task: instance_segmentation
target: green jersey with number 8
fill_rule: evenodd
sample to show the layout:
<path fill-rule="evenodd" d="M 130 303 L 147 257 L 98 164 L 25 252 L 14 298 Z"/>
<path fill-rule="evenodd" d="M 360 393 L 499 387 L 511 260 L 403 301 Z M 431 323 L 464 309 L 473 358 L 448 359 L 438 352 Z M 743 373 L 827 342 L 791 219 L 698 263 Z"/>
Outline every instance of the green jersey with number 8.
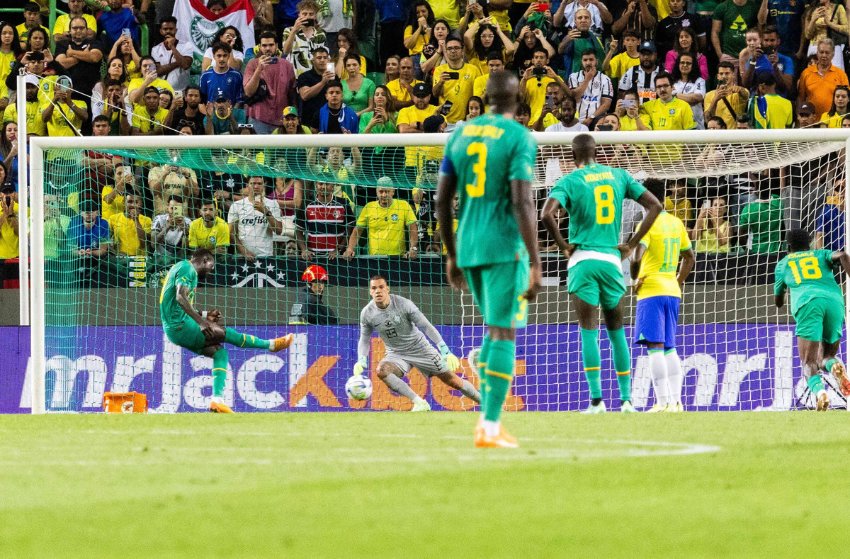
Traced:
<path fill-rule="evenodd" d="M 792 314 L 796 313 L 798 309 L 810 301 L 817 298 L 824 298 L 833 300 L 837 306 L 843 306 L 844 301 L 841 289 L 835 280 L 833 272 L 834 263 L 832 258 L 833 252 L 829 250 L 812 250 L 808 251 L 790 253 L 778 263 L 775 269 L 775 278 L 774 291 L 777 296 L 783 294 L 786 287 L 790 288 L 791 310 Z"/>
<path fill-rule="evenodd" d="M 576 170 L 556 182 L 549 194 L 550 198 L 556 199 L 569 214 L 569 243 L 577 245 L 577 249 L 593 251 L 619 256 L 620 235 L 622 224 L 622 205 L 626 197 L 636 200 L 647 190 L 626 171 L 594 163 Z"/>
<path fill-rule="evenodd" d="M 457 235 L 457 266 L 465 268 L 516 261 L 527 256 L 511 201 L 511 180 L 533 181 L 537 147 L 536 142 L 525 127 L 513 120 L 497 114 L 484 114 L 463 125 L 452 133 L 447 143 L 441 173 L 456 176 L 460 207 Z"/>

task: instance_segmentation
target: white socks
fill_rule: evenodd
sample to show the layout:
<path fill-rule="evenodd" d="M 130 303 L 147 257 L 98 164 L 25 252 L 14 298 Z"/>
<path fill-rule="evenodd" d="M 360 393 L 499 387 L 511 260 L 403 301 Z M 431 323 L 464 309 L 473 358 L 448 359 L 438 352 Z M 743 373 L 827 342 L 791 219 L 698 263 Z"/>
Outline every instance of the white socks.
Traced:
<path fill-rule="evenodd" d="M 657 405 L 663 406 L 676 401 L 671 399 L 671 388 L 668 378 L 668 363 L 662 350 L 651 349 L 649 352 L 649 362 L 653 386 L 656 396 Z"/>
<path fill-rule="evenodd" d="M 680 359 L 675 348 L 665 352 L 665 357 L 667 365 L 667 375 L 671 396 L 671 402 L 681 402 L 683 382 L 684 378 Z"/>

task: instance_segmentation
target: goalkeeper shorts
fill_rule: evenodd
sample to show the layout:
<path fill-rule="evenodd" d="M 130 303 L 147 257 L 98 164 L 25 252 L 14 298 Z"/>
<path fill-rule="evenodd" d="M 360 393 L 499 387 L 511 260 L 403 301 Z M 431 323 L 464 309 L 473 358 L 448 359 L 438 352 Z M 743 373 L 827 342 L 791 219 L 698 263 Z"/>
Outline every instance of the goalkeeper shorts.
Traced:
<path fill-rule="evenodd" d="M 526 326 L 528 301 L 522 295 L 528 289 L 529 279 L 529 262 L 526 257 L 516 261 L 466 268 L 463 271 L 474 300 L 484 319 L 485 325 L 502 328 L 522 328 Z"/>
<path fill-rule="evenodd" d="M 833 344 L 842 338 L 845 312 L 843 301 L 837 298 L 827 298 L 820 297 L 811 300 L 803 304 L 793 315 L 796 322 L 796 336 L 806 340 Z"/>
<path fill-rule="evenodd" d="M 200 355 L 204 347 L 210 345 L 206 338 L 202 332 L 200 327 L 194 320 L 187 316 L 180 323 L 167 325 L 163 328 L 167 337 L 174 344 L 189 350 Z"/>
<path fill-rule="evenodd" d="M 621 268 L 607 261 L 587 259 L 580 262 L 569 268 L 568 275 L 568 292 L 575 295 L 587 304 L 600 307 L 605 310 L 616 308 L 625 292 L 626 288 Z"/>
<path fill-rule="evenodd" d="M 401 370 L 404 375 L 408 374 L 411 368 L 415 367 L 423 374 L 430 377 L 450 372 L 446 365 L 444 360 L 439 352 L 429 345 L 428 347 L 421 350 L 402 354 L 392 351 L 388 351 L 384 358 L 380 361 L 379 366 L 385 363 L 394 365 Z"/>

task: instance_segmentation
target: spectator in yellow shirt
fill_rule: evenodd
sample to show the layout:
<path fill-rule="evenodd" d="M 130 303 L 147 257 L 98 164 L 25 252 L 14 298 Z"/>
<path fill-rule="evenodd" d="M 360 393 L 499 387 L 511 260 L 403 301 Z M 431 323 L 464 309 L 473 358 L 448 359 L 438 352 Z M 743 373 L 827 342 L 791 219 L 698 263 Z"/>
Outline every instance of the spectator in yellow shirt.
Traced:
<path fill-rule="evenodd" d="M 74 85 L 68 76 L 60 76 L 55 85 L 52 102 L 48 101 L 41 104 L 41 116 L 47 128 L 47 134 L 52 137 L 61 136 L 71 136 L 82 135 L 80 129 L 83 123 L 88 120 L 88 111 L 85 101 L 71 99 L 71 91 Z"/>
<path fill-rule="evenodd" d="M 445 41 L 446 63 L 436 67 L 434 71 L 434 81 L 433 94 L 439 98 L 439 104 L 445 106 L 450 102 L 451 106 L 446 115 L 446 120 L 449 124 L 453 124 L 463 119 L 465 115 L 467 102 L 473 94 L 474 80 L 480 76 L 481 72 L 477 66 L 465 62 L 463 51 L 463 40 L 451 36 Z"/>
<path fill-rule="evenodd" d="M 133 191 L 128 191 L 125 196 L 125 208 L 124 213 L 113 215 L 107 219 L 113 241 L 112 248 L 116 254 L 128 256 L 146 255 L 148 242 L 152 227 L 152 219 L 141 214 L 143 201 L 141 197 Z"/>
<path fill-rule="evenodd" d="M 418 226 L 416 216 L 407 201 L 394 199 L 395 190 L 392 185 L 392 179 L 382 176 L 378 181 L 377 190 L 377 200 L 366 204 L 356 222 L 356 226 L 350 236 L 347 249 L 342 256 L 347 259 L 354 257 L 356 248 L 363 230 L 367 229 L 368 255 L 401 256 L 412 259 L 417 257 Z M 407 243 L 405 243 L 405 233 L 407 229 Z"/>
<path fill-rule="evenodd" d="M 394 101 L 394 105 L 397 110 L 413 105 L 413 96 L 412 98 L 413 87 L 422 82 L 414 78 L 414 62 L 412 57 L 403 57 L 399 63 L 399 78 L 389 81 L 386 85 Z"/>
<path fill-rule="evenodd" d="M 640 56 L 638 50 L 640 43 L 640 35 L 634 30 L 624 30 L 622 41 L 625 49 L 622 53 L 616 54 L 618 49 L 619 43 L 616 39 L 612 39 L 607 53 L 602 65 L 602 71 L 611 78 L 613 83 L 618 83 L 624 74 L 631 68 L 640 64 Z"/>
<path fill-rule="evenodd" d="M 206 200 L 202 203 L 200 211 L 201 217 L 192 221 L 189 230 L 189 249 L 204 248 L 218 254 L 225 254 L 230 243 L 230 233 L 228 225 L 225 220 L 216 215 L 216 204 L 214 200 Z"/>
<path fill-rule="evenodd" d="M 70 30 L 70 21 L 75 17 L 80 17 L 85 20 L 87 28 L 85 34 L 85 39 L 93 39 L 97 31 L 97 22 L 93 15 L 82 13 L 86 4 L 85 0 L 67 0 L 68 8 L 68 14 L 57 15 L 53 30 L 53 38 L 56 43 L 71 39 Z"/>
<path fill-rule="evenodd" d="M 114 215 L 124 213 L 125 209 L 125 194 L 128 189 L 132 190 L 134 183 L 134 177 L 130 166 L 116 166 L 114 173 L 114 186 L 104 186 L 101 195 L 101 212 L 103 219 L 107 220 Z"/>
<path fill-rule="evenodd" d="M 18 232 L 19 230 L 17 197 L 13 185 L 5 183 L 0 191 L 0 260 L 17 258 L 19 254 L 19 239 Z"/>
<path fill-rule="evenodd" d="M 693 207 L 691 202 L 687 196 L 687 181 L 684 179 L 677 179 L 668 185 L 668 194 L 664 200 L 664 210 L 678 218 L 685 224 L 686 228 L 690 229 L 693 221 Z"/>
<path fill-rule="evenodd" d="M 154 87 L 149 87 L 145 89 L 144 98 L 144 104 L 141 108 L 137 107 L 134 109 L 131 132 L 132 135 L 159 135 L 163 134 L 163 126 L 168 117 L 169 111 L 160 106 L 160 97 L 159 90 Z"/>

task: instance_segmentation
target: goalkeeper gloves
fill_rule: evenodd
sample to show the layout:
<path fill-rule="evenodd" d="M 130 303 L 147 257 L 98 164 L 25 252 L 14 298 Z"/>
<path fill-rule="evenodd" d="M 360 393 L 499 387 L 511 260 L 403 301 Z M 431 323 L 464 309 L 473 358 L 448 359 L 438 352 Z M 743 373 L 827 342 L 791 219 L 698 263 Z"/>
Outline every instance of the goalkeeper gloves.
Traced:
<path fill-rule="evenodd" d="M 460 366 L 460 362 L 458 358 L 451 352 L 449 348 L 445 342 L 441 342 L 438 347 L 446 365 L 448 369 L 452 372 L 454 372 L 458 370 Z"/>
<path fill-rule="evenodd" d="M 354 376 L 361 376 L 366 369 L 368 364 L 366 358 L 360 358 L 353 368 L 353 372 Z"/>

